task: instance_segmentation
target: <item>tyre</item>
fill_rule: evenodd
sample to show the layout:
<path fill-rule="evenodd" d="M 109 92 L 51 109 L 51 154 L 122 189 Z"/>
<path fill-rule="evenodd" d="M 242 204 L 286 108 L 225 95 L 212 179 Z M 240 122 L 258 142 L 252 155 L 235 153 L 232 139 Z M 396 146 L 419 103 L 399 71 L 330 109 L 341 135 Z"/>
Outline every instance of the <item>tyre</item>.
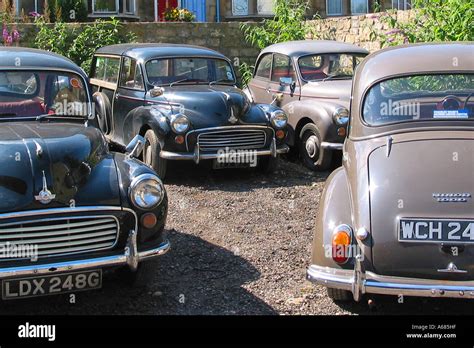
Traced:
<path fill-rule="evenodd" d="M 335 301 L 347 302 L 352 300 L 353 298 L 352 293 L 346 290 L 330 288 L 327 288 L 327 291 L 328 297 Z"/>
<path fill-rule="evenodd" d="M 259 172 L 260 171 L 265 174 L 269 174 L 273 173 L 276 169 L 278 165 L 278 162 L 279 158 L 277 157 L 270 156 L 266 156 L 264 157 L 260 157 L 258 165 Z"/>
<path fill-rule="evenodd" d="M 310 169 L 314 171 L 323 171 L 328 170 L 331 164 L 332 156 L 332 151 L 322 149 L 320 145 L 322 141 L 321 138 L 320 133 L 316 125 L 309 123 L 302 128 L 299 144 L 299 150 L 302 161 L 305 166 Z"/>
<path fill-rule="evenodd" d="M 146 287 L 153 278 L 153 273 L 156 269 L 156 262 L 152 261 L 147 261 L 143 262 L 140 262 L 136 272 L 132 272 L 127 266 L 119 269 L 119 278 L 121 282 L 128 286 L 133 287 Z"/>
<path fill-rule="evenodd" d="M 167 169 L 167 160 L 160 157 L 161 147 L 158 139 L 156 135 L 153 130 L 148 130 L 145 134 L 145 144 L 143 152 L 143 162 L 148 165 L 152 167 L 161 179 L 163 179 L 166 177 Z"/>

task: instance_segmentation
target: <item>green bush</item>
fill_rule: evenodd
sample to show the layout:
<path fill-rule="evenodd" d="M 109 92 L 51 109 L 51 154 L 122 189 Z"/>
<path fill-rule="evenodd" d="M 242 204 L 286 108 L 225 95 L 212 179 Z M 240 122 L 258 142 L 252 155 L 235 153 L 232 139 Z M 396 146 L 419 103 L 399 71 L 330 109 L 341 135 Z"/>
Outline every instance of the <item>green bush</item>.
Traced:
<path fill-rule="evenodd" d="M 372 40 L 378 39 L 382 42 L 382 46 L 398 45 L 404 43 L 428 42 L 451 41 L 474 41 L 474 10 L 472 0 L 412 0 L 413 16 L 406 22 L 398 22 L 396 16 L 396 11 L 390 11 L 380 16 L 380 20 L 388 26 L 390 30 L 382 32 L 381 30 L 372 32 Z"/>
<path fill-rule="evenodd" d="M 265 20 L 259 25 L 251 25 L 244 23 L 240 26 L 246 41 L 261 49 L 273 44 L 281 42 L 299 40 L 304 40 L 312 31 L 311 27 L 306 22 L 306 15 L 308 8 L 308 1 L 302 0 L 275 0 L 275 15 L 273 19 Z"/>
<path fill-rule="evenodd" d="M 54 25 L 45 23 L 45 19 L 41 17 L 36 20 L 36 24 L 38 28 L 38 33 L 35 39 L 35 47 L 60 54 L 69 58 L 82 67 L 87 72 L 89 71 L 92 57 L 94 53 L 98 48 L 109 45 L 122 43 L 133 42 L 137 39 L 133 33 L 123 33 L 123 24 L 118 20 L 114 18 L 108 21 L 100 20 L 82 27 L 82 30 L 78 27 L 71 26 L 62 22 L 56 22 Z"/>
<path fill-rule="evenodd" d="M 88 16 L 87 9 L 84 2 L 81 0 L 58 0 L 58 3 L 61 7 L 61 20 L 64 22 L 84 22 L 88 20 Z"/>

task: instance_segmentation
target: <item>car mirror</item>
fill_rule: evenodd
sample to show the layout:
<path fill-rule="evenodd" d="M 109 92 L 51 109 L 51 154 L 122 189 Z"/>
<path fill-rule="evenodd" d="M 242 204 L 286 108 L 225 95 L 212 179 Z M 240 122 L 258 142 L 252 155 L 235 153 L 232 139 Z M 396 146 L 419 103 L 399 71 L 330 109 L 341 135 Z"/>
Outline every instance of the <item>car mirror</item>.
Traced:
<path fill-rule="evenodd" d="M 138 135 L 136 135 L 125 148 L 125 152 L 126 152 L 129 158 L 134 157 L 139 157 L 142 152 L 145 144 L 145 140 L 142 136 Z"/>
<path fill-rule="evenodd" d="M 150 96 L 153 97 L 158 97 L 164 94 L 164 88 L 160 87 L 154 87 L 154 88 L 150 90 Z"/>

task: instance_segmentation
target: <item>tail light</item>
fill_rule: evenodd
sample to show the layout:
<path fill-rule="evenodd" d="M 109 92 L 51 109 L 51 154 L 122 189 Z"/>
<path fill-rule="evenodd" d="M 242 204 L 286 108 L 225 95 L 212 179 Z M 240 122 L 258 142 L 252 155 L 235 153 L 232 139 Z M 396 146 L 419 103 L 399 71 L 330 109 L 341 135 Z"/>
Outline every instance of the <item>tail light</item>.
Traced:
<path fill-rule="evenodd" d="M 333 235 L 332 242 L 332 257 L 335 262 L 339 264 L 345 264 L 351 256 L 352 231 L 351 227 L 347 225 L 340 225 L 335 228 Z"/>

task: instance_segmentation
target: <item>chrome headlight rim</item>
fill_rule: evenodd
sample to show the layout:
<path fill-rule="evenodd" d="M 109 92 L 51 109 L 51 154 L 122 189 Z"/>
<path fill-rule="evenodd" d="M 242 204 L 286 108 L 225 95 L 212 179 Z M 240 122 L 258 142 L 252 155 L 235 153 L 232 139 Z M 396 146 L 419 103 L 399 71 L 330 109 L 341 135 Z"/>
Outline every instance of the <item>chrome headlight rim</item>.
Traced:
<path fill-rule="evenodd" d="M 270 119 L 271 123 L 274 127 L 278 129 L 282 129 L 286 127 L 288 123 L 288 117 L 284 111 L 280 110 L 276 110 L 276 111 L 271 112 Z M 277 119 L 280 118 L 280 120 Z"/>
<path fill-rule="evenodd" d="M 155 208 L 160 205 L 163 201 L 165 196 L 165 188 L 163 183 L 160 178 L 156 175 L 148 173 L 139 175 L 133 179 L 130 185 L 129 190 L 129 197 L 134 207 L 144 210 L 151 210 Z M 145 181 L 155 181 L 160 189 L 160 196 L 158 200 L 152 204 L 147 206 L 143 206 L 138 203 L 135 196 L 136 192 L 135 191 L 139 185 Z"/>
<path fill-rule="evenodd" d="M 332 117 L 335 124 L 337 124 L 339 126 L 344 126 L 348 124 L 349 120 L 349 111 L 347 108 L 343 107 L 338 107 L 333 113 Z"/>
<path fill-rule="evenodd" d="M 186 115 L 182 114 L 177 114 L 172 118 L 171 123 L 171 127 L 176 134 L 183 134 L 187 132 L 190 128 L 191 124 L 188 117 Z M 186 127 L 183 129 L 177 129 L 176 126 L 177 122 L 180 121 L 184 121 L 182 120 L 186 121 Z"/>

